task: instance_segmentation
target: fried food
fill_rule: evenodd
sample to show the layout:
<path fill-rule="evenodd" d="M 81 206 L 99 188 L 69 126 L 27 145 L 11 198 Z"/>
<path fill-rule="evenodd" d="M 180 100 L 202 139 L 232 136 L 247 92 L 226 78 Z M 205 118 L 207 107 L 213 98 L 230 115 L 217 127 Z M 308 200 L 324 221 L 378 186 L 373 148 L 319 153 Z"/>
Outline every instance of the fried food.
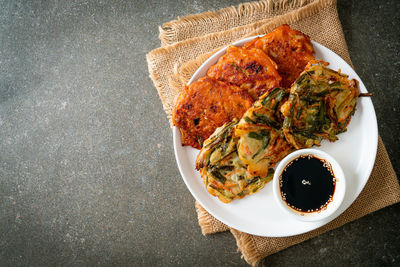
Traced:
<path fill-rule="evenodd" d="M 196 160 L 196 169 L 200 170 L 203 181 L 209 193 L 217 197 L 223 202 L 227 203 L 235 199 L 242 198 L 247 195 L 253 194 L 262 188 L 272 179 L 274 171 L 272 167 L 285 156 L 292 151 L 292 147 L 285 139 L 281 129 L 283 121 L 279 112 L 282 102 L 287 99 L 285 89 L 277 88 L 271 91 L 266 93 L 247 110 L 240 122 L 236 119 L 217 129 L 205 142 Z"/>
<path fill-rule="evenodd" d="M 205 142 L 196 160 L 196 169 L 200 170 L 200 173 L 207 190 L 210 194 L 217 197 L 224 203 L 228 203 L 235 199 L 243 198 L 244 196 L 252 194 L 264 187 L 266 183 L 272 179 L 273 175 L 273 169 L 269 169 L 265 176 L 254 176 L 249 173 L 246 166 L 241 161 L 237 152 L 237 146 L 238 138 L 234 137 L 235 126 L 239 122 L 235 118 L 234 120 L 217 129 Z"/>
<path fill-rule="evenodd" d="M 239 138 L 237 150 L 238 150 L 239 159 L 246 165 L 249 173 L 254 176 L 258 176 L 262 177 L 266 176 L 270 168 L 275 166 L 275 164 L 287 155 L 293 150 L 292 146 L 287 142 L 281 130 L 283 120 L 282 119 L 279 110 L 283 101 L 287 100 L 285 89 L 279 88 L 274 88 L 271 92 L 267 93 L 260 97 L 246 113 L 235 128 L 235 137 Z"/>
<path fill-rule="evenodd" d="M 259 96 L 272 89 L 279 86 L 281 81 L 281 78 L 277 71 L 277 65 L 260 49 L 255 48 L 249 49 L 244 49 L 240 47 L 229 46 L 227 50 L 226 54 L 221 57 L 216 64 L 210 67 L 207 73 L 208 76 L 216 79 L 234 84 L 248 91 L 254 99 L 258 99 Z"/>
<path fill-rule="evenodd" d="M 195 148 L 201 148 L 202 142 L 210 136 L 216 128 L 235 118 L 240 118 L 252 103 L 250 96 L 255 100 L 260 96 L 281 84 L 287 88 L 303 70 L 309 60 L 313 59 L 313 49 L 309 37 L 298 31 L 290 29 L 289 25 L 283 25 L 272 32 L 263 37 L 255 39 L 249 43 L 245 44 L 244 48 L 231 46 L 227 49 L 227 53 L 213 66 L 207 72 L 208 78 L 203 78 L 183 90 L 180 94 L 173 113 L 173 123 L 180 128 L 182 135 L 182 144 L 191 146 Z"/>
<path fill-rule="evenodd" d="M 174 110 L 172 119 L 175 126 L 179 127 L 182 134 L 182 144 L 191 146 L 200 149 L 202 145 L 203 140 L 205 140 L 214 132 L 216 128 L 230 121 L 235 118 L 241 118 L 244 113 L 252 104 L 253 100 L 247 91 L 243 90 L 236 86 L 207 77 L 203 77 L 194 83 L 184 88 L 179 95 Z"/>
<path fill-rule="evenodd" d="M 261 49 L 278 65 L 278 72 L 282 78 L 281 86 L 282 86 L 288 89 L 298 76 L 304 69 L 309 61 L 314 59 L 314 52 L 312 44 L 308 36 L 299 31 L 291 29 L 288 25 L 282 25 L 266 35 L 255 39 L 250 42 L 245 44 L 244 47 L 248 49 L 257 48 Z"/>
<path fill-rule="evenodd" d="M 275 165 L 287 155 L 296 149 L 305 148 L 320 144 L 323 139 L 334 141 L 338 139 L 337 135 L 345 131 L 356 108 L 356 102 L 359 95 L 357 81 L 348 79 L 347 75 L 332 70 L 326 67 L 327 63 L 315 61 L 313 48 L 309 37 L 298 31 L 290 29 L 289 25 L 283 25 L 269 34 L 245 44 L 243 48 L 231 46 L 215 65 L 209 68 L 207 76 L 188 86 L 179 94 L 172 117 L 174 125 L 180 128 L 182 135 L 182 144 L 201 149 L 196 159 L 196 167 L 199 171 L 208 192 L 223 202 L 227 203 L 254 193 L 264 187 L 273 177 Z"/>
<path fill-rule="evenodd" d="M 260 97 L 258 101 L 255 102 L 251 108 L 247 110 L 242 119 L 241 123 L 246 122 L 252 124 L 263 124 L 270 127 L 277 129 L 281 129 L 283 121 L 283 117 L 280 112 L 280 108 L 283 103 L 287 100 L 289 95 L 287 91 L 283 88 L 277 87 Z"/>
<path fill-rule="evenodd" d="M 236 119 L 217 129 L 205 142 L 196 160 L 196 167 L 200 172 L 208 192 L 226 203 L 256 192 L 265 186 L 272 178 L 274 171 L 273 167 L 283 158 L 294 150 L 320 144 L 321 140 L 326 139 L 333 141 L 337 140 L 337 134 L 344 132 L 354 112 L 358 95 L 358 84 L 356 80 L 349 80 L 348 76 L 327 68 L 320 62 L 311 62 L 291 87 L 290 94 L 284 88 L 276 88 L 262 95 L 244 114 L 240 122 Z"/>
<path fill-rule="evenodd" d="M 297 149 L 310 147 L 314 145 L 319 145 L 324 138 L 330 141 L 337 141 L 337 134 L 344 132 L 351 119 L 356 109 L 356 102 L 359 94 L 358 83 L 355 79 L 350 80 L 347 75 L 341 73 L 325 67 L 328 63 L 316 62 L 311 62 L 302 74 L 298 78 L 291 88 L 288 101 L 281 106 L 281 111 L 285 118 L 283 126 L 283 131 L 287 140 Z"/>

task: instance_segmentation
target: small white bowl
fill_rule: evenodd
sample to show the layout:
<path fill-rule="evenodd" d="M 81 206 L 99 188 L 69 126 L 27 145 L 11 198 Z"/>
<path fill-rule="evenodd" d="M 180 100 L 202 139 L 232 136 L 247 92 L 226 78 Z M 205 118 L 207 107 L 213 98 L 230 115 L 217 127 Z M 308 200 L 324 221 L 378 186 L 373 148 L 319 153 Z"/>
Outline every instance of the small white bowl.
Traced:
<path fill-rule="evenodd" d="M 342 169 L 336 160 L 331 156 L 325 152 L 315 149 L 302 149 L 294 152 L 285 157 L 278 165 L 275 171 L 273 182 L 273 191 L 274 197 L 278 203 L 279 207 L 293 218 L 303 221 L 317 221 L 325 219 L 336 212 L 344 199 L 346 188 L 346 183 L 344 174 Z M 312 155 L 320 159 L 322 159 L 330 163 L 336 180 L 334 192 L 332 199 L 325 207 L 318 211 L 312 212 L 302 212 L 292 208 L 282 199 L 279 180 L 282 173 L 287 165 L 293 160 L 304 155 Z"/>

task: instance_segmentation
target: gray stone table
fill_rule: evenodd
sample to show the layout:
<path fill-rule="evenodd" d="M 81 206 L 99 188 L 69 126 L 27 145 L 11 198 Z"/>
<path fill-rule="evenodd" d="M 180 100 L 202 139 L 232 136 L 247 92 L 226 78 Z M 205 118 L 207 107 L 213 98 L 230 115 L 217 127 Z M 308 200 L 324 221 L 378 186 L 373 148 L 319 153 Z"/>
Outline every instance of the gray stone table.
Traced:
<path fill-rule="evenodd" d="M 86 1 L 80 0 L 50 1 L 2 1 L 0 5 L 0 266 L 87 265 L 150 266 L 154 265 L 217 266 L 246 265 L 237 251 L 234 239 L 229 232 L 203 237 L 197 224 L 193 198 L 181 179 L 173 154 L 172 134 L 156 91 L 148 75 L 145 53 L 159 46 L 157 26 L 176 17 L 237 4 L 239 0 L 199 1 Z M 385 143 L 397 173 L 400 169 L 399 148 L 400 139 L 399 92 L 400 70 L 400 1 L 346 1 L 338 2 L 339 13 L 354 65 L 369 91 L 373 92 L 380 133 Z M 393 205 L 337 229 L 273 255 L 262 262 L 266 265 L 288 266 L 295 265 L 400 265 L 400 205 Z"/>

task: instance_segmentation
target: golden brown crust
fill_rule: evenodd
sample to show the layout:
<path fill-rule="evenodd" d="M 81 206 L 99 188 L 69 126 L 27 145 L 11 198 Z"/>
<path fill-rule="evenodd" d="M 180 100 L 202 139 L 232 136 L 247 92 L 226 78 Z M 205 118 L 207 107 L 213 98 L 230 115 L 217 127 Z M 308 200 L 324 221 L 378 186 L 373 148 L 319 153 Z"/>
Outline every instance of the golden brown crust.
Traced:
<path fill-rule="evenodd" d="M 207 75 L 216 79 L 234 84 L 248 91 L 254 99 L 258 99 L 259 96 L 272 89 L 279 86 L 281 81 L 281 78 L 276 69 L 277 67 L 275 63 L 260 49 L 255 48 L 249 49 L 244 49 L 240 47 L 229 46 L 227 50 L 226 54 L 221 57 L 216 64 L 210 67 L 207 73 Z"/>
<path fill-rule="evenodd" d="M 253 101 L 252 97 L 245 91 L 236 86 L 207 77 L 204 77 L 190 85 L 185 87 L 180 93 L 177 100 L 172 117 L 174 125 L 180 128 L 182 135 L 182 144 L 191 146 L 195 148 L 201 148 L 201 143 L 205 140 L 219 127 L 235 118 L 241 118 L 245 111 L 252 105 Z"/>
<path fill-rule="evenodd" d="M 282 87 L 289 88 L 298 76 L 304 69 L 310 60 L 314 60 L 314 51 L 309 37 L 301 32 L 290 28 L 289 26 L 285 24 L 277 28 L 273 31 L 262 37 L 256 38 L 243 46 L 248 49 L 257 48 L 261 49 L 274 61 L 275 61 L 278 67 L 278 72 L 282 78 Z"/>
<path fill-rule="evenodd" d="M 239 199 L 251 194 L 255 193 L 264 187 L 266 183 L 272 179 L 273 175 L 273 170 L 269 169 L 262 175 L 253 175 L 249 172 L 247 167 L 240 159 L 238 155 L 238 138 L 234 137 L 235 128 L 239 120 L 235 119 L 221 127 L 217 128 L 213 134 L 206 140 L 196 160 L 196 167 L 200 172 L 207 190 L 211 195 L 216 196 L 223 202 L 227 203 L 235 199 Z"/>
<path fill-rule="evenodd" d="M 281 117 L 279 111 L 281 105 L 286 99 L 287 94 L 283 88 L 276 88 L 262 96 L 255 102 L 251 108 L 247 110 L 240 121 L 235 128 L 235 137 L 239 138 L 237 148 L 239 157 L 243 164 L 247 165 L 248 172 L 252 175 L 264 177 L 268 172 L 270 168 L 292 151 L 292 147 L 285 139 L 281 131 L 282 123 Z"/>
<path fill-rule="evenodd" d="M 285 118 L 283 126 L 283 131 L 287 140 L 297 149 L 308 148 L 314 145 L 319 145 L 323 139 L 327 139 L 332 142 L 338 139 L 337 135 L 345 131 L 350 120 L 355 111 L 359 92 L 358 87 L 358 83 L 355 79 L 350 80 L 347 75 L 335 71 L 326 67 L 328 63 L 320 61 L 318 62 L 310 62 L 306 69 L 298 78 L 291 88 L 290 95 L 288 101 L 281 107 L 281 111 Z"/>

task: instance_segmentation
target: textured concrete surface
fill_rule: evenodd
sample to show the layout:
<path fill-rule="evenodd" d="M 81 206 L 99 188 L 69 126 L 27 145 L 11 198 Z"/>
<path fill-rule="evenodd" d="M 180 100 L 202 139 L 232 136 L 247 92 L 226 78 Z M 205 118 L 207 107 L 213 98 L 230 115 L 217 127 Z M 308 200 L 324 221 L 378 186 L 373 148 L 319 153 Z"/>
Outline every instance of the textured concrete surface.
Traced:
<path fill-rule="evenodd" d="M 156 265 L 215 266 L 246 265 L 237 251 L 233 237 L 228 232 L 204 237 L 197 224 L 193 198 L 182 181 L 173 156 L 172 136 L 158 96 L 148 76 L 145 53 L 159 46 L 157 26 L 176 17 L 237 4 L 241 1 L 152 1 L 0 1 L 0 266 L 84 265 Z M 380 132 L 398 175 L 400 170 L 399 148 L 400 110 L 399 82 L 400 78 L 400 6 L 398 1 L 369 1 L 338 1 L 339 12 L 354 65 L 369 90 L 375 94 L 373 100 L 377 113 Z M 271 256 L 262 264 L 279 266 L 302 265 L 400 265 L 400 229 L 396 226 L 400 220 L 400 205 L 394 205 L 330 232 Z"/>

